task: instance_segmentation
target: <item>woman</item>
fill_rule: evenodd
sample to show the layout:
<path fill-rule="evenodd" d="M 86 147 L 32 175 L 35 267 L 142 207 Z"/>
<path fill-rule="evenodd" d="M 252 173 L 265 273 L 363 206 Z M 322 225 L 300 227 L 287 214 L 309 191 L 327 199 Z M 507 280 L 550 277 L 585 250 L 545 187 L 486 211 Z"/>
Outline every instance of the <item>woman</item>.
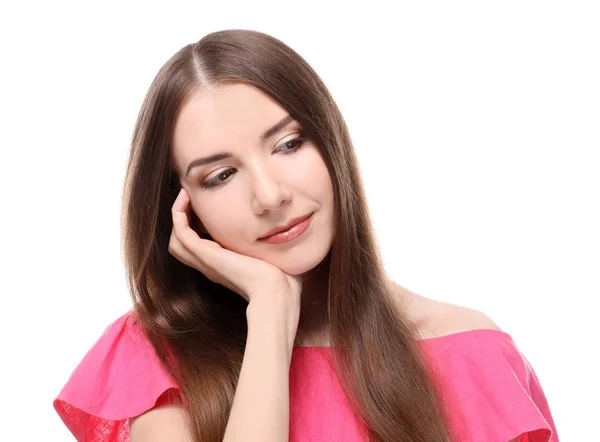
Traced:
<path fill-rule="evenodd" d="M 558 441 L 548 405 L 534 372 L 507 335 L 480 312 L 423 298 L 388 280 L 380 258 L 349 133 L 340 112 L 320 78 L 297 53 L 273 37 L 253 31 L 231 30 L 212 33 L 178 51 L 162 68 L 150 87 L 136 124 L 125 184 L 122 237 L 127 274 L 135 309 L 112 323 L 79 365 L 55 401 L 55 409 L 78 440 L 127 441 L 400 441 Z"/>

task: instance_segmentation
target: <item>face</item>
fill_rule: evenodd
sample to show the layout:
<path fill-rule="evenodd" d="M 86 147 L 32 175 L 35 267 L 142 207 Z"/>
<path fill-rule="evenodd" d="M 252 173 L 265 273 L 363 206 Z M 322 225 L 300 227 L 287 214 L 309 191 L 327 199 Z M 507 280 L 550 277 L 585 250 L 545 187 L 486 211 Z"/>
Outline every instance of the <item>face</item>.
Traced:
<path fill-rule="evenodd" d="M 330 175 L 317 146 L 310 139 L 306 139 L 300 124 L 291 118 L 286 110 L 273 99 L 255 87 L 242 83 L 231 83 L 212 89 L 196 90 L 182 108 L 175 126 L 173 142 L 173 156 L 182 186 L 190 196 L 192 209 L 207 233 L 224 248 L 265 261 L 292 275 L 304 274 L 319 264 L 329 252 L 334 237 L 334 194 Z M 258 240 L 276 227 L 287 224 L 290 220 L 313 213 L 305 232 L 295 238 L 278 244 Z M 193 160 L 211 157 L 214 161 L 197 162 Z"/>

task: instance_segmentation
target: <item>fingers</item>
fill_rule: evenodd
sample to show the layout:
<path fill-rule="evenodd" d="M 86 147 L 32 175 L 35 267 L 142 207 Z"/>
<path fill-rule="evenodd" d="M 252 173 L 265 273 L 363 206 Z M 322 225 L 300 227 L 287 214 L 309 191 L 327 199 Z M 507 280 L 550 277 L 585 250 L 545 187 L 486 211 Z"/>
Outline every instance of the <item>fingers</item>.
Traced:
<path fill-rule="evenodd" d="M 187 265 L 196 267 L 198 263 L 198 259 L 192 251 L 190 245 L 198 240 L 196 232 L 191 229 L 188 215 L 190 199 L 184 188 L 182 188 L 171 208 L 173 224 L 173 228 L 169 244 L 169 252 L 186 263 Z"/>
<path fill-rule="evenodd" d="M 189 220 L 188 216 L 188 212 L 190 200 L 189 196 L 183 187 L 179 193 L 175 201 L 172 206 L 171 210 L 173 218 L 174 227 L 184 231 L 185 227 L 190 228 Z"/>
<path fill-rule="evenodd" d="M 215 241 L 203 239 L 191 228 L 189 213 L 191 209 L 190 198 L 187 192 L 182 188 L 172 206 L 173 228 L 169 242 L 169 253 L 186 265 L 199 271 L 212 281 L 225 286 L 243 296 L 248 300 L 247 292 L 257 285 L 264 284 L 259 275 L 269 275 L 271 270 L 264 272 L 269 266 L 265 263 L 261 263 L 257 260 L 234 252 L 224 248 Z"/>
<path fill-rule="evenodd" d="M 183 187 L 179 193 L 171 209 L 173 221 L 173 227 L 169 244 L 169 252 L 185 264 L 200 271 L 210 278 L 213 276 L 208 264 L 213 257 L 215 249 L 222 249 L 219 245 L 212 241 L 202 239 L 198 235 L 190 226 L 189 213 L 191 209 L 190 202 L 190 197 Z"/>
<path fill-rule="evenodd" d="M 189 245 L 197 241 L 199 238 L 196 232 L 191 228 L 189 219 L 190 199 L 186 191 L 182 187 L 171 209 L 173 221 L 173 231 L 183 247 L 189 250 Z"/>
<path fill-rule="evenodd" d="M 181 211 L 185 211 L 187 208 L 188 204 L 190 200 L 189 196 L 185 189 L 182 187 L 175 200 L 172 207 L 176 210 Z"/>
<path fill-rule="evenodd" d="M 187 249 L 175 235 L 172 231 L 169 243 L 168 248 L 169 253 L 186 265 L 192 267 L 197 268 L 198 265 L 196 257 L 190 252 Z"/>

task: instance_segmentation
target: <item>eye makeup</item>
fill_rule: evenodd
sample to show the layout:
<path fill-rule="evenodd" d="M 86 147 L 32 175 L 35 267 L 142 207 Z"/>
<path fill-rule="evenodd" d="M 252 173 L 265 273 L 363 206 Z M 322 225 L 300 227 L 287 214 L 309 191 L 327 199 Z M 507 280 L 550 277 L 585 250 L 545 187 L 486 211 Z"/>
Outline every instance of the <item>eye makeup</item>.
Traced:
<path fill-rule="evenodd" d="M 236 169 L 230 168 L 221 172 L 201 185 L 201 190 L 203 191 L 216 188 L 221 187 L 228 182 L 228 178 L 234 174 Z M 285 155 L 296 153 L 308 140 L 306 136 L 301 136 L 285 142 L 278 146 L 275 150 L 280 152 Z"/>

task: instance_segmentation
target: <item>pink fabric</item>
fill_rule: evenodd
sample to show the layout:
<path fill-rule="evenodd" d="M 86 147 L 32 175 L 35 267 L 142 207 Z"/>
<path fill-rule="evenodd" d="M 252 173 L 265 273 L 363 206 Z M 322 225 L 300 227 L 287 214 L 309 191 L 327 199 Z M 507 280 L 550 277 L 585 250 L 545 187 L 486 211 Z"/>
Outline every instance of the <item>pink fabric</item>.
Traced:
<path fill-rule="evenodd" d="M 443 396 L 453 423 L 459 434 L 457 442 L 507 442 L 513 439 L 531 442 L 559 442 L 555 426 L 540 383 L 527 359 L 521 354 L 508 334 L 499 330 L 478 329 L 419 341 L 420 348 L 432 362 L 443 383 Z M 151 409 L 165 392 L 179 388 L 163 368 L 133 315 L 127 312 L 109 326 L 79 364 L 53 403 L 55 410 L 78 441 L 125 442 L 129 440 L 128 419 Z M 290 442 L 309 442 L 332 441 L 361 442 L 365 440 L 362 426 L 355 417 L 342 392 L 341 387 L 328 361 L 331 349 L 315 347 L 295 347 L 290 368 Z"/>

